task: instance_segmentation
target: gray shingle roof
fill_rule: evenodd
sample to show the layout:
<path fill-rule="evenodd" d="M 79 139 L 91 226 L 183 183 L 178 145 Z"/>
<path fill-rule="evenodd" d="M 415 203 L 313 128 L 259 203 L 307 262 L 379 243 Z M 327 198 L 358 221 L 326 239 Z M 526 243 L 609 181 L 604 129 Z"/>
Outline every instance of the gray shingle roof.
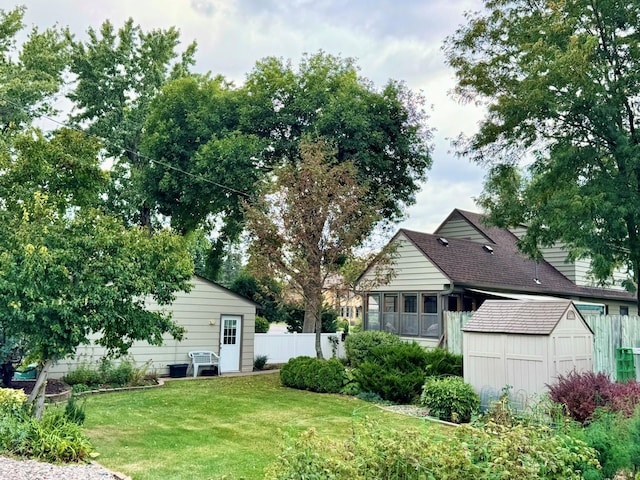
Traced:
<path fill-rule="evenodd" d="M 482 243 L 465 239 L 447 237 L 448 246 L 442 245 L 438 240 L 442 235 L 424 233 L 402 229 L 398 234 L 403 234 L 436 266 L 457 285 L 473 288 L 501 290 L 525 293 L 608 299 L 634 300 L 634 294 L 625 291 L 593 287 L 578 286 L 566 277 L 546 261 L 534 262 L 517 250 L 517 237 L 506 229 L 486 226 L 482 221 L 483 215 L 455 209 L 449 218 L 464 218 L 490 241 L 491 251 L 487 251 Z"/>
<path fill-rule="evenodd" d="M 474 313 L 472 318 L 462 330 L 466 332 L 523 334 L 532 335 L 550 335 L 571 304 L 569 300 L 535 301 L 514 301 L 488 300 Z M 578 316 L 581 315 L 576 310 Z"/>

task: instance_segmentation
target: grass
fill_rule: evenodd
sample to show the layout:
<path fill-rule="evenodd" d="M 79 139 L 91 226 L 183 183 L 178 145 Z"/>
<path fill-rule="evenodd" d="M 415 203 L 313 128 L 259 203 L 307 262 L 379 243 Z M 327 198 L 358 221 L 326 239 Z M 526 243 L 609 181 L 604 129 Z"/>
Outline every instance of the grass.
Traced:
<path fill-rule="evenodd" d="M 204 380 L 172 381 L 157 389 L 109 394 L 89 397 L 86 404 L 86 431 L 100 455 L 98 461 L 109 468 L 129 475 L 135 480 L 165 480 L 258 479 L 263 477 L 263 468 L 276 459 L 282 448 L 284 434 L 297 434 L 314 426 L 320 436 L 348 438 L 354 421 L 365 416 L 376 419 L 385 427 L 400 429 L 424 425 L 425 421 L 384 411 L 371 404 L 346 396 L 318 394 L 281 387 L 277 373 L 251 376 L 211 378 Z"/>

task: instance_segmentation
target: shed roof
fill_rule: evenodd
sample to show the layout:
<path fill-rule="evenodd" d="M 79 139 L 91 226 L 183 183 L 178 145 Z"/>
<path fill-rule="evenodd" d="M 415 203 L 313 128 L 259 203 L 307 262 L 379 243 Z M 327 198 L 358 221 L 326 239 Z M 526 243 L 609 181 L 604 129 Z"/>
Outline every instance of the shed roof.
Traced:
<path fill-rule="evenodd" d="M 550 335 L 553 331 L 563 316 L 572 305 L 570 300 L 526 301 L 500 300 L 486 300 L 474 314 L 472 318 L 462 330 L 466 332 L 493 333 L 505 333 L 535 335 Z M 591 330 L 575 307 L 574 308 L 575 313 L 583 322 L 587 329 Z"/>

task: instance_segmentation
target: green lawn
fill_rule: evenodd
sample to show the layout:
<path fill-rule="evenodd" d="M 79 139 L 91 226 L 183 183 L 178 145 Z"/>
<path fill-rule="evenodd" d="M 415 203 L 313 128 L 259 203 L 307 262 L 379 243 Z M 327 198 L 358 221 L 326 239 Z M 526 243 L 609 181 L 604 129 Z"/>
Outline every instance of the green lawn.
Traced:
<path fill-rule="evenodd" d="M 298 433 L 314 426 L 320 435 L 336 438 L 348 436 L 354 421 L 365 416 L 379 420 L 382 425 L 399 429 L 424 425 L 424 421 L 384 411 L 371 404 L 347 396 L 318 394 L 281 387 L 278 374 L 261 375 L 167 382 L 162 388 L 91 396 L 86 401 L 86 431 L 100 454 L 98 461 L 108 467 L 131 476 L 135 480 L 161 480 L 260 479 L 265 466 L 273 461 L 281 450 L 285 433 Z"/>

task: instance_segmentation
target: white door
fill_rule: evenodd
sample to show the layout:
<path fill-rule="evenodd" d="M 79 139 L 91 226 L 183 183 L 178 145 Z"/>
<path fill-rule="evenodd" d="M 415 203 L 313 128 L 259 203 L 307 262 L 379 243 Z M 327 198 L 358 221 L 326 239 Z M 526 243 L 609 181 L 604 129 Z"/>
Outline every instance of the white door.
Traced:
<path fill-rule="evenodd" d="M 240 369 L 240 347 L 242 316 L 222 315 L 221 320 L 220 364 L 219 369 L 221 373 L 230 372 L 238 372 Z"/>

